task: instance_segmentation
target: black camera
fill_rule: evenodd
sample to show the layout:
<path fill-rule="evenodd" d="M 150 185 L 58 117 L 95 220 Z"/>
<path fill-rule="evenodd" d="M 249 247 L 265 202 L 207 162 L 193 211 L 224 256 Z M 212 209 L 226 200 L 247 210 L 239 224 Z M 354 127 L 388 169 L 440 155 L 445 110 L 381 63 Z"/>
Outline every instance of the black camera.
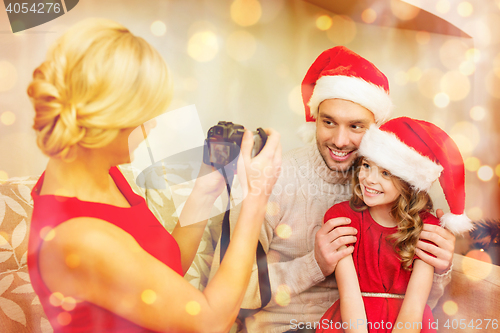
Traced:
<path fill-rule="evenodd" d="M 218 124 L 210 128 L 208 132 L 204 151 L 203 162 L 208 165 L 212 165 L 217 169 L 230 165 L 235 171 L 238 154 L 239 155 L 244 129 L 243 125 L 234 124 L 231 122 L 219 121 Z M 262 128 L 259 128 L 253 132 L 254 138 L 254 145 L 252 151 L 252 157 L 256 156 L 263 148 L 267 140 L 267 135 Z"/>

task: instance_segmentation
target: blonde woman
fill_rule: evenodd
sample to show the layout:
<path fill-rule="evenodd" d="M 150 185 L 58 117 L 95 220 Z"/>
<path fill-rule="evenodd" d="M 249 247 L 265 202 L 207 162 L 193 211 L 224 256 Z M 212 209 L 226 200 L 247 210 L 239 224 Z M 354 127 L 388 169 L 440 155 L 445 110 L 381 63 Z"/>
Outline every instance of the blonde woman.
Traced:
<path fill-rule="evenodd" d="M 268 130 L 269 139 L 261 154 L 251 159 L 252 136 L 246 133 L 243 139 L 238 171 L 248 193 L 243 203 L 240 217 L 234 231 L 233 238 L 219 271 L 202 293 L 181 277 L 190 266 L 199 244 L 203 228 L 176 227 L 171 236 L 160 224 L 148 209 L 144 200 L 133 192 L 116 166 L 129 161 L 129 144 L 136 147 L 142 139 L 134 135 L 133 129 L 165 111 L 170 101 L 171 77 L 161 56 L 145 41 L 116 22 L 100 19 L 91 19 L 78 23 L 70 29 L 53 45 L 45 61 L 34 72 L 28 91 L 36 112 L 34 124 L 39 148 L 50 157 L 46 170 L 33 190 L 34 205 L 28 255 L 28 264 L 32 283 L 55 332 L 226 332 L 236 318 L 249 278 L 268 197 L 279 173 L 281 154 L 278 132 Z M 224 188 L 223 178 L 215 171 L 211 176 L 198 179 L 179 219 L 188 225 L 209 212 L 215 200 Z M 142 298 L 149 295 L 149 302 Z"/>

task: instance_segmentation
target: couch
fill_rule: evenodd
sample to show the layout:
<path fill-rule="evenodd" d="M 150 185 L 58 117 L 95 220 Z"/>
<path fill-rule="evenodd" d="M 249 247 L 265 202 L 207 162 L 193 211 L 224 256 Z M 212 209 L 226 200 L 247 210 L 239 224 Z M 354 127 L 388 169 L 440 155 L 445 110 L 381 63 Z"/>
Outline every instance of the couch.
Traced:
<path fill-rule="evenodd" d="M 53 331 L 44 313 L 41 305 L 30 283 L 26 262 L 28 235 L 33 204 L 30 193 L 38 178 L 36 175 L 31 177 L 12 178 L 0 183 L 0 332 L 28 333 L 37 332 L 48 333 Z M 500 316 L 500 267 L 455 254 L 452 275 L 452 280 L 445 293 L 433 311 L 439 331 L 474 331 L 480 329 L 484 332 L 497 332 Z M 190 192 L 181 186 L 171 188 L 167 187 L 161 190 L 147 189 L 137 186 L 134 181 L 130 181 L 134 190 L 145 198 L 150 208 L 167 230 L 172 231 L 178 215 L 179 204 Z M 185 277 L 192 285 L 201 290 L 206 286 L 215 246 L 220 234 L 220 223 L 221 215 L 215 215 L 209 222 L 192 266 Z M 190 168 L 173 168 L 162 170 L 164 177 L 174 179 L 176 184 L 182 184 L 184 180 L 193 179 Z M 120 166 L 121 170 L 129 180 L 134 180 L 137 175 L 129 166 Z"/>

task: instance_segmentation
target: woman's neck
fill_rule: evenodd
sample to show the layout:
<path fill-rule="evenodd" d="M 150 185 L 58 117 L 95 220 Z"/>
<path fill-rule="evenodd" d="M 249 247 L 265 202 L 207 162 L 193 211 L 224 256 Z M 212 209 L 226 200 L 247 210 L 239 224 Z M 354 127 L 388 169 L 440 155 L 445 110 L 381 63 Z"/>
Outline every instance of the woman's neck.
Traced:
<path fill-rule="evenodd" d="M 392 216 L 390 213 L 391 211 L 392 204 L 388 204 L 386 205 L 382 205 L 370 207 L 368 209 L 372 218 L 380 225 L 384 227 L 393 227 L 397 226 L 397 222 Z"/>

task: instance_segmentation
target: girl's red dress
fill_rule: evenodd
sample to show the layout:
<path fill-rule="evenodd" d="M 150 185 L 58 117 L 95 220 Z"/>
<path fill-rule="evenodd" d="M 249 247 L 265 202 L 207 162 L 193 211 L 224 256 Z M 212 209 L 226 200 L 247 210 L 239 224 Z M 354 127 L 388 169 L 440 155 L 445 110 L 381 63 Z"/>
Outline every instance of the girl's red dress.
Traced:
<path fill-rule="evenodd" d="M 384 293 L 404 295 L 412 272 L 403 269 L 398 256 L 390 242 L 386 240 L 387 236 L 397 231 L 397 227 L 388 228 L 380 225 L 374 221 L 368 210 L 356 212 L 351 209 L 348 201 L 332 206 L 325 215 L 324 221 L 338 217 L 347 217 L 351 219 L 350 225 L 358 230 L 357 239 L 354 245 L 353 259 L 359 282 L 361 292 Z M 378 297 L 363 297 L 369 332 L 391 332 L 404 299 Z M 316 332 L 343 332 L 340 310 L 340 300 L 337 300 L 322 317 Z M 430 307 L 426 305 L 423 318 L 421 332 L 436 332 L 432 327 L 433 317 Z M 430 213 L 421 214 L 424 223 L 439 225 L 439 220 Z"/>
<path fill-rule="evenodd" d="M 43 173 L 32 192 L 34 204 L 29 240 L 28 255 L 28 267 L 32 285 L 55 332 L 73 333 L 78 332 L 119 332 L 123 333 L 146 332 L 153 332 L 137 325 L 128 320 L 89 302 L 83 302 L 77 303 L 75 309 L 66 311 L 61 306 L 53 305 L 48 301 L 52 293 L 42 280 L 39 269 L 39 251 L 42 241 L 40 233 L 44 227 L 53 228 L 70 219 L 78 217 L 91 217 L 104 220 L 115 225 L 131 235 L 143 249 L 182 276 L 182 272 L 180 250 L 175 240 L 150 211 L 144 199 L 138 195 L 134 193 L 124 177 L 117 167 L 110 168 L 110 174 L 119 189 L 130 204 L 131 208 L 123 208 L 101 203 L 82 201 L 74 197 L 65 197 L 53 195 L 39 195 L 44 179 Z"/>

